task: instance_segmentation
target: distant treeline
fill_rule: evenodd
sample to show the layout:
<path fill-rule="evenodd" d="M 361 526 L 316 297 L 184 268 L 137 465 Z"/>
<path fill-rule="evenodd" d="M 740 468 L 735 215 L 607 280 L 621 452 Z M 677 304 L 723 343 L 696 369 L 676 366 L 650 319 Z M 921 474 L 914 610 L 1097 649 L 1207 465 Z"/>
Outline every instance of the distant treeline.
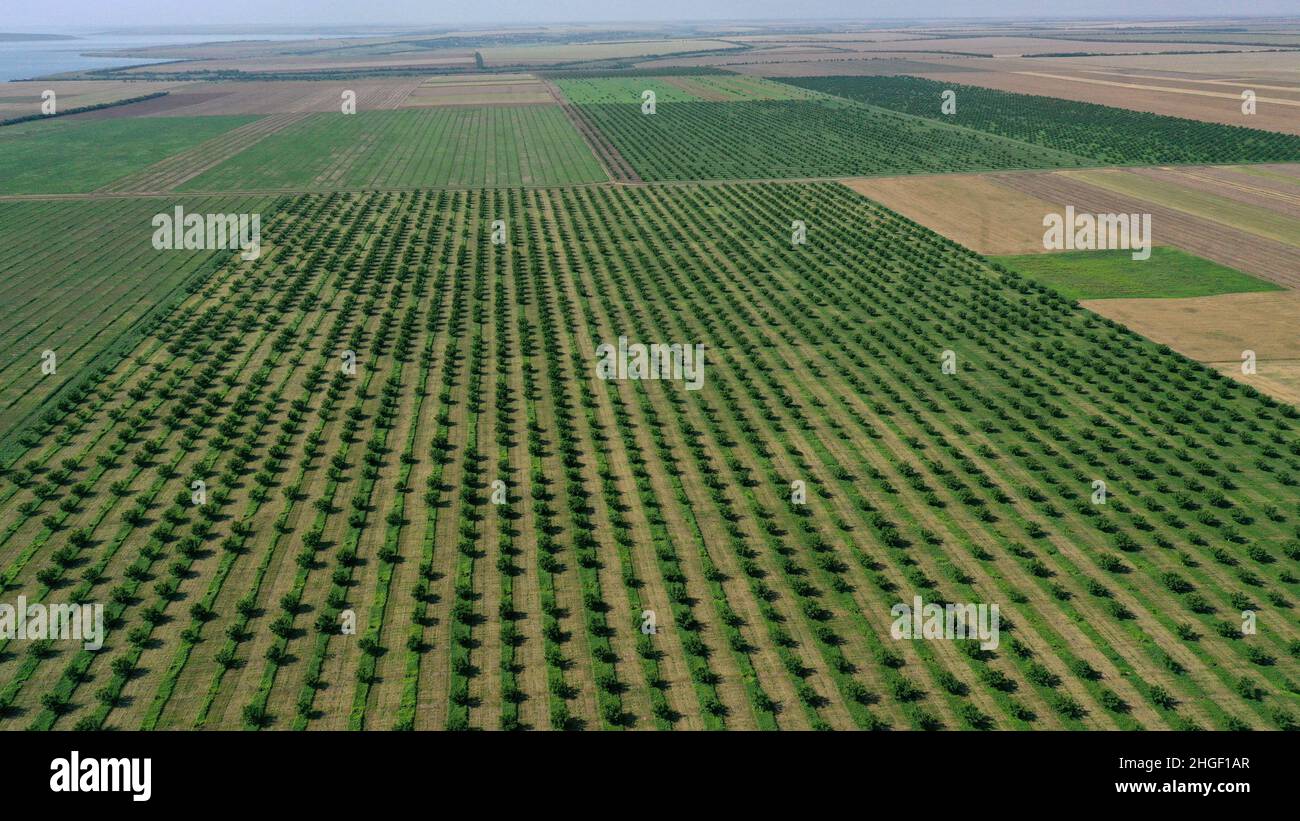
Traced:
<path fill-rule="evenodd" d="M 1260 46 L 1275 47 L 1269 50 L 1288 50 L 1300 48 L 1300 43 L 1271 41 L 1252 42 L 1248 40 L 1207 40 L 1191 39 L 1186 37 L 1148 38 L 1109 36 L 1086 37 L 1056 34 L 1052 35 L 1036 35 L 1036 39 L 1048 39 L 1068 41 L 1083 41 L 1117 43 L 1176 43 L 1192 45 L 1234 45 L 1242 47 Z"/>
<path fill-rule="evenodd" d="M 638 77 L 715 75 L 731 75 L 736 73 L 714 66 L 668 66 L 636 68 L 633 64 L 621 67 L 544 70 L 533 72 L 547 79 L 583 79 L 605 77 L 638 76 Z"/>
<path fill-rule="evenodd" d="M 1286 52 L 1297 50 L 1292 48 L 1271 48 L 1269 49 L 1244 49 L 1196 50 L 1130 52 L 1057 52 L 1026 54 L 1020 56 L 1028 58 L 1073 57 L 1086 57 L 1103 56 L 1107 57 L 1124 56 L 1148 56 L 1222 54 L 1257 53 Z"/>
<path fill-rule="evenodd" d="M 645 76 L 659 76 L 735 73 L 712 67 L 681 67 L 677 66 L 637 68 L 636 62 L 714 55 L 723 51 L 733 54 L 748 49 L 726 49 L 658 55 L 644 55 L 631 58 L 592 60 L 537 64 L 517 63 L 489 66 L 466 65 L 432 69 L 426 66 L 395 66 L 364 69 L 256 72 L 233 69 L 196 69 L 161 73 L 133 70 L 128 77 L 137 80 L 219 81 L 339 80 L 415 76 L 451 76 L 467 74 L 509 74 L 525 72 L 554 77 L 565 76 L 618 76 L 622 74 Z M 123 79 L 119 69 L 98 69 L 83 74 L 96 79 Z"/>
<path fill-rule="evenodd" d="M 164 91 L 92 105 L 76 107 L 60 111 L 56 109 L 56 113 L 47 115 L 38 113 L 19 117 L 0 120 L 0 127 L 38 120 L 49 119 L 83 113 L 141 102 L 165 96 L 170 92 Z"/>

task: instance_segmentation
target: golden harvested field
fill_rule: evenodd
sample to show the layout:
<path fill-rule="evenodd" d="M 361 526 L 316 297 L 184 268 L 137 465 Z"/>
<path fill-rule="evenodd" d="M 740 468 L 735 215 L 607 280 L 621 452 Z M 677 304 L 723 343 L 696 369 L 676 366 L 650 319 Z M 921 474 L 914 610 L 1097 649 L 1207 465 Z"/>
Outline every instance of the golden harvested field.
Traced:
<path fill-rule="evenodd" d="M 1123 324 L 1149 338 L 1213 367 L 1223 373 L 1284 401 L 1300 404 L 1300 290 L 1262 293 L 1243 293 L 1181 299 L 1115 299 L 1082 301 L 1084 307 Z M 1242 353 L 1247 350 L 1255 351 L 1257 372 L 1251 376 L 1242 372 Z"/>
<path fill-rule="evenodd" d="M 322 81 L 298 80 L 275 81 L 191 83 L 184 86 L 191 104 L 158 112 L 158 116 L 179 116 L 241 114 L 275 114 L 337 112 L 341 110 L 343 92 L 351 90 L 356 94 L 357 111 L 394 109 L 400 107 L 422 81 L 419 77 L 377 79 L 357 79 Z"/>
<path fill-rule="evenodd" d="M 974 54 L 990 54 L 996 57 L 1018 57 L 1023 55 L 1070 52 L 1092 52 L 1106 54 L 1119 54 L 1139 52 L 1196 51 L 1215 51 L 1225 49 L 1249 49 L 1258 47 L 1247 45 L 1240 46 L 1186 43 L 1132 43 L 1097 41 L 1066 41 L 1046 38 L 998 36 L 902 41 L 875 44 L 869 43 L 854 48 L 863 51 L 905 51 L 964 52 Z"/>
<path fill-rule="evenodd" d="M 869 197 L 939 233 L 985 255 L 1043 253 L 1043 218 L 1047 213 L 1063 211 L 1064 204 L 1052 202 L 1000 185 L 983 175 L 937 175 L 844 180 L 846 186 Z"/>
<path fill-rule="evenodd" d="M 162 91 L 175 92 L 185 88 L 186 84 L 157 81 L 62 81 L 49 80 L 43 81 L 12 82 L 0 84 L 0 120 L 37 114 L 41 113 L 42 95 L 45 90 L 54 91 L 58 110 L 64 111 L 152 94 Z"/>
<path fill-rule="evenodd" d="M 1043 60 L 1044 64 L 1067 63 L 1077 68 L 1115 68 L 1149 70 L 1182 71 L 1210 77 L 1224 78 L 1255 77 L 1263 81 L 1295 82 L 1300 79 L 1300 62 L 1295 51 L 1263 50 L 1261 51 L 1188 55 L 1138 55 L 1048 59 Z"/>

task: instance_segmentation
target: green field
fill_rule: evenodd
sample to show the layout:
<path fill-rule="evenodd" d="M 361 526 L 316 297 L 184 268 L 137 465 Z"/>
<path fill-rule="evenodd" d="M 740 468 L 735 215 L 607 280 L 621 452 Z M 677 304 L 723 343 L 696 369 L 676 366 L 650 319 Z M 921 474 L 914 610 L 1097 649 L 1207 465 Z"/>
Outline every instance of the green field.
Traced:
<path fill-rule="evenodd" d="M 88 192 L 257 118 L 252 116 L 206 116 L 200 117 L 121 118 L 101 120 L 78 120 L 64 119 L 47 122 L 34 122 L 0 128 L 0 194 L 61 193 Z"/>
<path fill-rule="evenodd" d="M 821 94 L 790 85 L 755 76 L 738 75 L 734 76 L 705 76 L 681 78 L 692 87 L 697 87 L 725 97 L 730 101 L 764 99 L 800 99 L 821 98 Z"/>
<path fill-rule="evenodd" d="M 318 113 L 269 136 L 225 162 L 185 183 L 180 190 L 195 191 L 250 190 L 325 190 L 365 188 L 496 186 L 585 183 L 605 180 L 605 174 L 584 141 L 558 106 L 449 107 L 395 111 L 366 111 L 351 115 Z"/>
<path fill-rule="evenodd" d="M 766 101 L 659 103 L 655 114 L 643 114 L 639 105 L 592 104 L 578 107 L 601 130 L 644 180 L 693 180 L 820 177 L 956 171 L 1073 167 L 1087 162 L 1065 153 L 845 101 Z"/>
<path fill-rule="evenodd" d="M 1297 294 L 1243 272 L 1260 270 L 1286 283 L 1300 238 L 1292 164 L 1252 165 L 1249 180 L 1214 169 L 1113 169 L 1114 164 L 1300 159 L 1300 138 L 905 77 L 768 78 L 658 63 L 736 61 L 737 71 L 887 71 L 996 46 L 979 23 L 932 27 L 738 21 L 646 25 L 367 30 L 308 40 L 247 40 L 143 49 L 165 61 L 135 74 L 201 78 L 146 106 L 0 128 L 0 603 L 102 605 L 103 643 L 0 629 L 0 731 L 1097 731 L 1300 730 L 1300 371 L 1286 321 Z M 925 226 L 1008 250 L 1035 250 L 1045 210 L 1108 210 L 1113 198 L 1142 200 L 1179 246 L 1245 236 L 1226 266 L 1175 248 L 985 256 Z M 230 248 L 157 249 L 155 217 L 183 212 L 261 216 L 257 259 Z M 560 99 L 528 105 L 457 104 L 539 81 Z M 1284 64 L 1278 54 L 1223 55 L 1222 66 Z M 171 118 L 182 110 L 267 111 L 267 115 Z M 965 78 L 1007 59 L 961 58 Z M 944 88 L 956 88 L 958 115 L 939 115 Z M 329 744 L 318 768 L 348 768 Z M 1218 307 L 1168 300 L 1222 294 Z M 936 746 L 935 773 L 958 761 Z M 337 109 L 356 90 L 361 114 Z"/>
<path fill-rule="evenodd" d="M 1195 297 L 1231 293 L 1282 290 L 1280 286 L 1172 247 L 1156 246 L 1147 260 L 1134 260 L 1130 250 L 1073 251 L 994 257 L 997 262 L 1072 299 L 1147 298 Z"/>
<path fill-rule="evenodd" d="M 10 431 L 17 423 L 44 407 L 59 390 L 92 377 L 99 367 L 112 367 L 124 351 L 134 346 L 143 329 L 166 313 L 231 251 L 158 251 L 152 245 L 152 216 L 180 205 L 189 212 L 260 212 L 270 204 L 266 198 L 180 198 L 169 200 L 0 201 L 0 351 L 0 430 Z M 40 354 L 47 349 L 56 352 L 56 373 L 42 374 Z M 17 445 L 14 437 L 5 435 L 5 453 Z"/>
<path fill-rule="evenodd" d="M 1280 162 L 1300 160 L 1300 136 L 1140 112 L 1096 104 L 1010 92 L 906 76 L 823 76 L 780 79 L 793 85 L 881 107 L 962 126 L 1085 157 L 1102 164 L 1154 164 Z M 950 116 L 941 113 L 941 95 L 946 89 L 956 92 L 956 112 Z"/>

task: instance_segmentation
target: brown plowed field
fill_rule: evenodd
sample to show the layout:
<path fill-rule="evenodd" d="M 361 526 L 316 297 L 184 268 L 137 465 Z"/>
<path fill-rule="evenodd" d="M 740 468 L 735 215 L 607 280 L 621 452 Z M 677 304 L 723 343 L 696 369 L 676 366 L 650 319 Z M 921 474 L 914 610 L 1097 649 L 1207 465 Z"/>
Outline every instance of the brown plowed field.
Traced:
<path fill-rule="evenodd" d="M 1157 243 L 1176 246 L 1197 255 L 1292 288 L 1300 286 L 1300 248 L 1269 239 L 1201 217 L 1134 197 L 1101 189 L 1056 173 L 998 174 L 991 177 L 996 182 L 1026 194 L 1050 201 L 1073 204 L 1078 212 L 1105 213 L 1129 212 L 1152 213 L 1153 231 Z"/>
<path fill-rule="evenodd" d="M 1038 253 L 1043 251 L 1043 218 L 1048 213 L 1061 211 L 1065 205 L 1025 194 L 998 184 L 984 175 L 937 175 L 845 180 L 846 185 L 933 230 L 983 254 L 996 255 Z"/>
<path fill-rule="evenodd" d="M 1259 176 L 1246 174 L 1237 169 L 1212 167 L 1198 168 L 1138 168 L 1130 170 L 1132 174 L 1229 199 L 1244 205 L 1267 209 L 1300 220 L 1300 186 L 1293 186 Z"/>

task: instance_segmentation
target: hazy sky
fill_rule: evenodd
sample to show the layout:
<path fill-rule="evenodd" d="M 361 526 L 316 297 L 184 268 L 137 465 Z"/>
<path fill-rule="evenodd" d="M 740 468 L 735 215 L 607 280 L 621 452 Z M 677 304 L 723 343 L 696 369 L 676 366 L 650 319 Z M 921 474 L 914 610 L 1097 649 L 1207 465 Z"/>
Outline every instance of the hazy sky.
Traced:
<path fill-rule="evenodd" d="M 1081 3 L 1048 4 L 1038 0 L 909 0 L 905 2 L 872 0 L 501 0 L 287 0 L 210 0 L 206 2 L 177 2 L 173 0 L 4 0 L 0 30 L 34 31 L 75 26 L 106 26 L 275 24 L 279 25 L 412 23 L 432 25 L 482 22 L 509 24 L 564 21 L 775 19 L 975 17 L 1068 17 L 1129 16 L 1178 17 L 1216 15 L 1295 15 L 1299 9 L 1296 0 L 1087 0 Z"/>

